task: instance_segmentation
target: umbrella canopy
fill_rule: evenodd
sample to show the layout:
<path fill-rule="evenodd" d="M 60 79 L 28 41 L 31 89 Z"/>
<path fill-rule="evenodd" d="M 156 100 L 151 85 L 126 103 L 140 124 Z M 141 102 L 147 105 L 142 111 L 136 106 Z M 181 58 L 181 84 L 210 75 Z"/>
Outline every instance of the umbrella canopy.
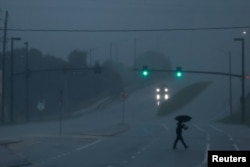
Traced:
<path fill-rule="evenodd" d="M 176 120 L 182 122 L 187 122 L 191 120 L 193 118 L 191 116 L 185 115 L 178 115 L 180 116 L 176 116 L 175 119 Z"/>

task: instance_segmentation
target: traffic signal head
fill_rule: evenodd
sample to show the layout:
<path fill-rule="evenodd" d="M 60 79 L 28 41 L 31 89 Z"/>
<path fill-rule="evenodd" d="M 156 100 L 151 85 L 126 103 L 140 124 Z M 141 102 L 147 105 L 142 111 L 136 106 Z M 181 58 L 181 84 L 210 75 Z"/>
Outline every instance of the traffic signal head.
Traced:
<path fill-rule="evenodd" d="M 183 72 L 181 67 L 177 67 L 176 70 L 175 74 L 177 78 L 178 77 L 179 78 L 183 76 Z"/>
<path fill-rule="evenodd" d="M 147 66 L 144 65 L 141 72 L 142 76 L 147 77 L 149 75 L 149 71 Z"/>

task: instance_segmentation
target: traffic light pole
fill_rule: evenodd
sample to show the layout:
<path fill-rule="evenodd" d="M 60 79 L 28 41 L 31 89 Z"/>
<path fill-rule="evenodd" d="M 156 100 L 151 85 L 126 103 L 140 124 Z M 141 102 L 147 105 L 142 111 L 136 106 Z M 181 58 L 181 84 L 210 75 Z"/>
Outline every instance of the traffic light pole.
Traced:
<path fill-rule="evenodd" d="M 1 123 L 4 124 L 5 120 L 5 52 L 6 48 L 7 36 L 7 32 L 8 16 L 8 11 L 6 11 L 5 18 L 4 30 L 3 45 L 2 60 L 2 95 L 1 104 L 2 102 L 1 111 Z"/>
<path fill-rule="evenodd" d="M 242 110 L 241 119 L 244 124 L 245 118 L 245 98 L 244 100 L 245 94 L 245 84 L 244 79 L 245 79 L 244 62 L 244 39 L 240 39 L 242 42 L 242 75 L 234 74 L 231 73 L 231 71 L 228 73 L 221 72 L 207 71 L 202 71 L 186 70 L 182 70 L 183 73 L 193 73 L 200 74 L 217 75 L 230 76 L 230 80 L 232 76 L 233 77 L 240 78 L 242 81 L 242 91 L 241 102 Z M 177 70 L 173 70 L 157 69 L 147 69 L 151 72 L 177 72 Z M 136 69 L 136 68 L 133 70 L 138 71 L 142 71 L 142 69 Z"/>
<path fill-rule="evenodd" d="M 229 76 L 233 77 L 242 78 L 242 75 L 228 73 L 222 72 L 207 71 L 203 71 L 187 70 L 182 70 L 183 73 L 192 73 L 201 74 L 216 75 L 220 75 Z M 176 72 L 176 70 L 172 70 L 160 69 L 148 69 L 148 71 L 153 72 Z M 140 69 L 134 68 L 134 71 L 142 71 L 142 69 Z"/>
<path fill-rule="evenodd" d="M 232 106 L 233 108 L 232 103 L 232 79 L 231 75 L 229 77 L 229 97 L 230 111 L 231 116 L 232 114 Z M 231 53 L 230 51 L 228 55 L 229 57 L 229 74 L 231 74 L 231 71 L 232 71 L 231 68 L 232 64 L 231 66 Z"/>
<path fill-rule="evenodd" d="M 242 83 L 242 90 L 241 103 L 242 105 L 241 104 L 242 108 L 242 121 L 244 124 L 245 120 L 245 68 L 244 51 L 245 53 L 244 48 L 244 38 L 234 38 L 234 41 L 240 41 L 242 46 L 242 73 L 241 77 Z"/>

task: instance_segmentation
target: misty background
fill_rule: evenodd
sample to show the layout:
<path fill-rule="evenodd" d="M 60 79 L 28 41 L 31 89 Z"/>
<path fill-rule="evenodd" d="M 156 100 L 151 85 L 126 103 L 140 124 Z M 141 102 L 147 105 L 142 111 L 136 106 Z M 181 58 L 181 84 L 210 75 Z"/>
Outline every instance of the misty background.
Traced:
<path fill-rule="evenodd" d="M 250 74 L 250 70 L 248 65 L 250 49 L 249 50 L 250 42 L 249 29 L 191 30 L 186 31 L 177 29 L 194 28 L 227 27 L 247 26 L 250 25 L 249 19 L 250 13 L 250 2 L 247 0 L 223 0 L 219 1 L 215 0 L 208 1 L 192 0 L 187 1 L 181 0 L 176 1 L 172 0 L 86 0 L 77 0 L 69 1 L 65 0 L 36 1 L 28 0 L 2 0 L 0 3 L 1 8 L 0 19 L 0 26 L 2 30 L 4 26 L 5 11 L 9 11 L 7 37 L 21 37 L 22 41 L 15 41 L 15 61 L 20 63 L 19 67 L 15 66 L 15 71 L 19 73 L 18 69 L 22 69 L 22 59 L 17 60 L 16 56 L 24 55 L 24 42 L 28 41 L 30 49 L 30 55 L 37 55 L 36 59 L 37 65 L 31 62 L 31 66 L 38 68 L 58 67 L 63 68 L 73 63 L 69 58 L 74 51 L 79 51 L 83 58 L 83 67 L 92 67 L 97 60 L 104 69 L 112 69 L 106 76 L 92 75 L 86 81 L 87 73 L 72 73 L 67 75 L 67 80 L 72 81 L 71 89 L 76 88 L 71 98 L 72 105 L 79 100 L 90 97 L 80 91 L 75 94 L 78 85 L 84 84 L 88 89 L 88 84 L 93 86 L 93 83 L 104 83 L 104 80 L 108 80 L 109 75 L 111 79 L 105 85 L 101 90 L 110 90 L 112 87 L 112 93 L 118 94 L 123 88 L 132 83 L 141 83 L 138 73 L 132 71 L 133 67 L 141 68 L 143 64 L 143 58 L 139 56 L 151 54 L 151 56 L 158 55 L 164 59 L 166 66 L 162 65 L 153 67 L 156 68 L 175 69 L 176 66 L 181 66 L 183 70 L 192 70 L 209 71 L 228 72 L 229 68 L 228 54 L 231 53 L 232 59 L 232 73 L 237 74 L 241 74 L 241 47 L 240 43 L 233 40 L 234 38 L 245 37 L 245 54 L 246 74 Z M 47 84 L 51 87 L 49 91 L 53 90 L 58 93 L 51 93 L 55 99 L 58 95 L 59 89 L 58 85 L 64 84 L 63 75 L 61 71 L 60 74 L 50 73 L 39 74 L 33 78 L 37 77 L 36 84 L 31 84 L 36 86 L 32 91 L 40 89 L 40 94 L 33 93 L 40 97 L 34 100 L 34 108 L 45 92 L 41 88 L 41 84 L 45 89 L 44 80 L 52 82 Z M 49 30 L 129 30 L 137 29 L 142 30 L 149 29 L 175 29 L 174 31 L 108 32 L 72 32 L 38 31 L 14 31 L 10 29 Z M 234 79 L 234 90 L 236 94 L 240 94 L 240 83 L 238 79 Z M 6 50 L 10 51 L 10 40 L 7 40 Z M 124 67 L 122 72 L 113 66 L 120 67 Z M 202 80 L 207 80 L 205 75 L 198 78 Z M 3 31 L 1 32 L 1 48 L 2 44 Z M 25 83 L 22 81 L 17 79 L 16 83 Z M 167 74 L 165 79 L 169 79 L 170 74 Z M 249 79 L 246 84 L 249 89 Z M 78 67 L 77 63 L 73 64 L 74 67 Z M 89 90 L 89 94 L 96 94 Z M 76 74 L 77 80 L 73 81 Z M 16 89 L 21 85 L 17 84 Z M 243 34 L 244 30 L 248 34 Z M 22 97 L 15 97 L 19 99 Z"/>
<path fill-rule="evenodd" d="M 250 2 L 246 0 L 238 1 L 234 0 L 208 1 L 192 0 L 186 1 L 158 0 L 152 1 L 148 0 L 124 1 L 107 0 L 103 1 L 99 0 L 91 1 L 86 0 L 82 1 L 78 0 L 70 1 L 63 0 L 41 1 L 36 1 L 26 0 L 22 1 L 10 0 L 1 0 L 1 27 L 3 27 L 3 23 L 5 11 L 9 11 L 8 29 L 68 29 L 79 30 L 84 29 L 91 30 L 114 29 L 150 29 L 173 28 L 212 27 L 226 27 L 245 26 L 249 24 L 249 10 Z M 8 37 L 15 36 L 22 37 L 24 41 L 29 41 L 31 47 L 38 48 L 47 54 L 51 54 L 60 57 L 66 58 L 71 51 L 75 49 L 79 49 L 88 51 L 92 49 L 93 60 L 104 60 L 110 58 L 110 43 L 113 43 L 112 52 L 114 56 L 117 49 L 118 61 L 131 65 L 133 61 L 134 40 L 137 39 L 137 53 L 139 54 L 148 50 L 159 50 L 172 59 L 176 64 L 180 64 L 185 68 L 209 69 L 210 65 L 219 70 L 227 70 L 222 65 L 227 68 L 226 53 L 231 50 L 236 73 L 240 62 L 240 48 L 233 40 L 233 38 L 242 36 L 242 29 L 234 30 L 188 31 L 153 32 L 101 33 L 39 32 L 8 32 Z M 15 47 L 23 47 L 21 42 L 17 42 Z M 249 47 L 246 47 L 246 56 L 249 51 Z M 246 46 L 250 45 L 246 38 Z M 215 59 L 218 64 L 215 64 Z M 193 61 L 186 61 L 191 59 Z"/>

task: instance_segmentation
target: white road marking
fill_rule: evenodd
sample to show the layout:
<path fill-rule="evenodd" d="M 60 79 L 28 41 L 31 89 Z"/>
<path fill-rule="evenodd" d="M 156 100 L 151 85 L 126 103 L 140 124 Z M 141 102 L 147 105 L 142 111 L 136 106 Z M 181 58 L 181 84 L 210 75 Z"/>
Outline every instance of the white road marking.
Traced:
<path fill-rule="evenodd" d="M 121 162 L 123 163 L 121 164 L 125 164 L 129 162 L 125 160 Z"/>
<path fill-rule="evenodd" d="M 240 150 L 236 144 L 233 144 L 233 145 L 235 149 L 235 150 L 239 151 Z"/>
<path fill-rule="evenodd" d="M 227 135 L 224 131 L 212 125 L 209 125 L 210 127 L 217 131 Z"/>
<path fill-rule="evenodd" d="M 169 129 L 163 122 L 162 125 L 167 132 L 169 132 Z"/>
<path fill-rule="evenodd" d="M 231 135 L 229 134 L 228 134 L 222 130 L 212 125 L 209 126 L 214 129 L 215 129 L 215 130 L 220 132 L 227 136 L 232 143 L 233 139 Z M 233 142 L 233 146 L 235 150 L 239 151 L 240 150 L 238 146 L 234 143 Z"/>
<path fill-rule="evenodd" d="M 83 146 L 75 149 L 74 151 L 79 151 L 85 149 L 94 145 L 102 141 L 102 139 L 99 139 L 93 142 Z"/>
<path fill-rule="evenodd" d="M 214 116 L 213 116 L 211 120 L 213 120 L 217 119 L 220 115 L 225 114 L 225 111 L 222 111 L 218 113 Z"/>
<path fill-rule="evenodd" d="M 130 157 L 133 159 L 134 159 L 137 157 L 135 156 Z"/>
<path fill-rule="evenodd" d="M 211 144 L 207 143 L 205 154 L 204 159 L 202 163 L 204 164 L 207 163 L 208 151 L 210 149 L 210 145 Z"/>
<path fill-rule="evenodd" d="M 202 128 L 195 124 L 192 124 L 194 127 L 203 133 L 206 133 L 206 131 Z"/>
<path fill-rule="evenodd" d="M 231 141 L 234 139 L 230 136 L 232 135 L 228 135 L 228 137 L 230 140 Z"/>
<path fill-rule="evenodd" d="M 40 161 L 42 162 L 35 163 L 36 165 L 49 163 L 49 162 L 54 160 L 59 159 L 66 156 L 78 151 L 85 149 L 94 145 L 102 141 L 102 139 L 99 139 L 93 142 L 83 146 L 75 149 L 71 151 L 61 154 L 60 154 L 56 156 L 52 157 L 49 159 L 45 161 Z"/>
<path fill-rule="evenodd" d="M 203 161 L 198 165 L 195 167 L 201 167 L 206 165 L 207 161 L 208 153 L 209 148 L 210 150 L 210 145 L 208 142 L 206 146 L 205 155 Z"/>
<path fill-rule="evenodd" d="M 226 135 L 227 135 L 227 136 L 232 143 L 233 141 L 233 139 L 231 135 L 229 134 L 228 134 L 222 130 L 214 126 L 211 125 L 209 126 L 216 130 Z M 233 142 L 233 146 L 236 151 L 239 151 L 240 150 L 238 146 L 234 143 Z"/>
<path fill-rule="evenodd" d="M 210 140 L 210 136 L 211 135 L 207 134 L 207 139 L 208 143 Z"/>
<path fill-rule="evenodd" d="M 63 156 L 61 155 L 57 155 L 56 158 L 61 158 Z"/>

